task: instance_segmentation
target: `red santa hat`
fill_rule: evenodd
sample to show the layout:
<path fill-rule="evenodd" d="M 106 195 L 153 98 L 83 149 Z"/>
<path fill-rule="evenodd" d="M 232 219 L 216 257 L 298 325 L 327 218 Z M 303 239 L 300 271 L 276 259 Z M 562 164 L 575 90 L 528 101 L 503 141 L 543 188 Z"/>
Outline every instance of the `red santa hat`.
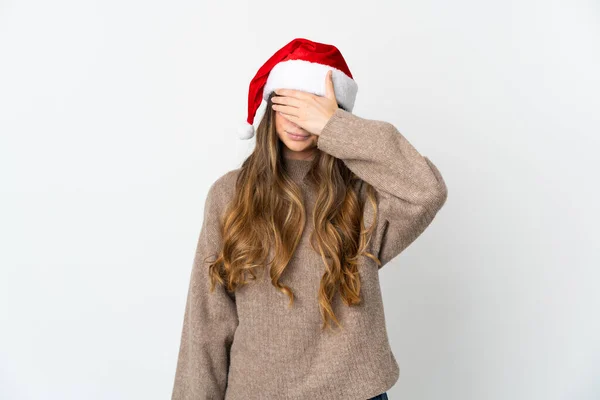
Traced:
<path fill-rule="evenodd" d="M 263 99 L 268 100 L 269 96 L 275 89 L 286 88 L 300 90 L 323 96 L 325 95 L 326 74 L 331 69 L 335 96 L 339 105 L 349 112 L 353 109 L 358 87 L 341 53 L 335 46 L 316 42 L 297 37 L 280 49 L 262 65 L 250 83 L 248 97 L 248 113 L 246 122 L 238 128 L 238 137 L 245 140 L 253 137 L 255 132 L 253 124 L 255 115 Z"/>

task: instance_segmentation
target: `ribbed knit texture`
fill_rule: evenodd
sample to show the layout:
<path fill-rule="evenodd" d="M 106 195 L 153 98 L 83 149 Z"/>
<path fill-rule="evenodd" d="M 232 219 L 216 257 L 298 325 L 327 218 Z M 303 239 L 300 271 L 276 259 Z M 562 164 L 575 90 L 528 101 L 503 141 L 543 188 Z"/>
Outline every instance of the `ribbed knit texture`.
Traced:
<path fill-rule="evenodd" d="M 227 203 L 233 197 L 238 169 L 229 171 L 215 181 L 210 188 L 205 202 L 204 217 L 191 274 L 172 399 L 203 400 L 366 400 L 390 389 L 399 378 L 399 366 L 389 345 L 377 265 L 369 257 L 362 257 L 359 265 L 362 302 L 359 306 L 346 307 L 337 295 L 332 305 L 343 329 L 321 331 L 321 318 L 318 307 L 318 288 L 325 268 L 320 257 L 309 245 L 315 191 L 302 181 L 310 166 L 311 161 L 286 159 L 285 168 L 303 191 L 308 220 L 300 243 L 280 282 L 291 287 L 295 295 L 293 307 L 288 307 L 289 297 L 274 287 L 266 277 L 238 289 L 232 296 L 219 286 L 210 294 L 207 264 L 202 261 L 217 254 L 222 243 L 217 225 Z M 380 258 L 384 265 L 400 253 L 423 232 L 447 199 L 447 188 L 440 172 L 428 158 L 421 155 L 391 123 L 363 118 L 338 108 L 318 137 L 318 148 L 342 160 L 358 176 L 377 190 L 379 219 L 369 250 Z M 371 205 L 367 204 L 364 213 L 365 225 L 369 225 L 373 218 Z"/>

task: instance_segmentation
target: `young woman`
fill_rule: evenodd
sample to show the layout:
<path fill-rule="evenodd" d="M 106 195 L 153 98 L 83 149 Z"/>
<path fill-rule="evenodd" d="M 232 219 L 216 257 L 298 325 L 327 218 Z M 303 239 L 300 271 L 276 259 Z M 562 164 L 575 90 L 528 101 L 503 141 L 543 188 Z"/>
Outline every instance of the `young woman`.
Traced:
<path fill-rule="evenodd" d="M 209 189 L 189 287 L 172 399 L 213 399 L 352 400 L 387 399 L 387 392 L 399 378 L 399 367 L 389 345 L 379 282 L 379 270 L 408 246 L 425 230 L 447 199 L 447 188 L 439 171 L 429 159 L 421 155 L 391 123 L 359 117 L 351 113 L 357 88 L 341 54 L 334 46 L 295 38 L 266 62 L 250 84 L 248 126 L 261 100 L 268 102 L 257 130 L 255 149 L 242 165 L 218 178 Z M 254 136 L 253 130 L 242 132 L 242 139 Z"/>

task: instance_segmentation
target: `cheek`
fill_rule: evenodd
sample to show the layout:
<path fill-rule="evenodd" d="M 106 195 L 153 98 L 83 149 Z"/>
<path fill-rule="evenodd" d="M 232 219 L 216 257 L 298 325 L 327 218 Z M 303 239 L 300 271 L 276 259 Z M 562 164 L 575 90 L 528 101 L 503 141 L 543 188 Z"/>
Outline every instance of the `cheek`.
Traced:
<path fill-rule="evenodd" d="M 282 115 L 276 112 L 275 113 L 275 124 L 278 131 L 283 131 L 287 126 L 292 125 L 290 121 L 286 120 Z"/>
<path fill-rule="evenodd" d="M 282 117 L 274 111 L 275 113 L 275 125 L 278 131 L 282 128 Z"/>
<path fill-rule="evenodd" d="M 275 117 L 275 125 L 277 134 L 281 139 L 283 132 L 284 134 L 284 128 L 283 117 L 282 117 L 278 114 L 276 114 Z"/>
<path fill-rule="evenodd" d="M 298 129 L 303 132 L 307 132 L 302 128 L 301 128 L 294 123 L 288 120 L 280 114 L 274 111 L 275 113 L 275 124 L 277 132 L 281 135 L 286 133 L 284 131 L 287 127 L 291 130 L 298 130 Z"/>

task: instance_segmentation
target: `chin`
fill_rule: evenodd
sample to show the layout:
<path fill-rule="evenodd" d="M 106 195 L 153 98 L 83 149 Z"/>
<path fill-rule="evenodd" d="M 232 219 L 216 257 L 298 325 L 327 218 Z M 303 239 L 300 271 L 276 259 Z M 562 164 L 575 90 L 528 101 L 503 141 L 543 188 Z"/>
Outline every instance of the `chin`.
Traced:
<path fill-rule="evenodd" d="M 307 140 L 306 142 L 290 141 L 285 141 L 284 143 L 289 150 L 301 152 L 299 151 L 304 151 L 313 147 L 314 147 L 314 141 L 312 140 Z"/>

